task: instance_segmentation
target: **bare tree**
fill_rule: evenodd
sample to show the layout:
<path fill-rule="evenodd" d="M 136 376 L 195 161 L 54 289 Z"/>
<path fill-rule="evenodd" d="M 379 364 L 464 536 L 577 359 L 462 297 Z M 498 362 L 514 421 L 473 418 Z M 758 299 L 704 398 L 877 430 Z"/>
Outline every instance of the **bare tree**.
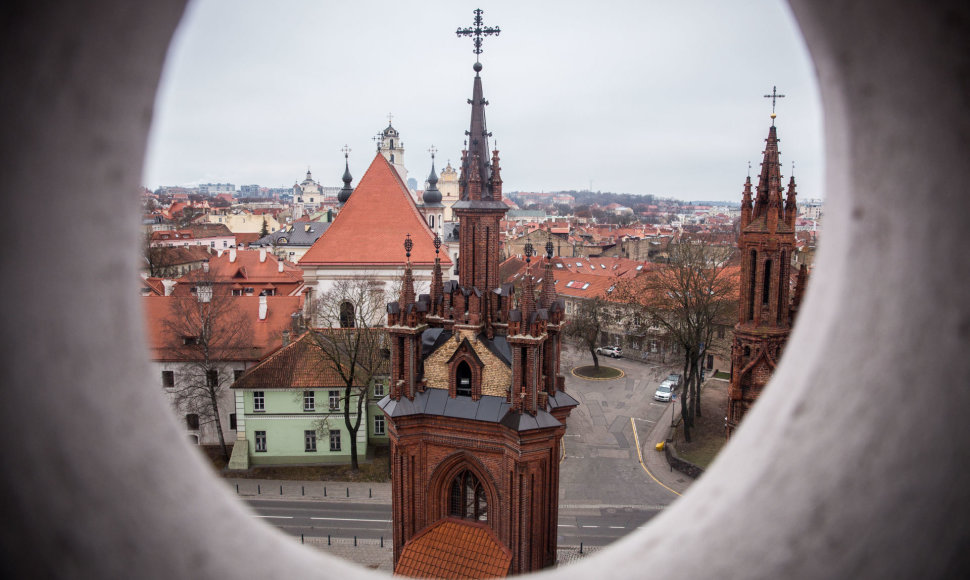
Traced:
<path fill-rule="evenodd" d="M 366 410 L 365 406 L 371 382 L 377 376 L 386 374 L 389 354 L 387 333 L 383 326 L 387 302 L 384 291 L 378 283 L 366 278 L 337 281 L 315 301 L 313 319 L 319 327 L 312 334 L 319 348 L 320 356 L 331 365 L 343 384 L 342 405 L 344 424 L 350 437 L 351 467 L 354 472 L 358 471 L 357 434 Z M 318 426 L 318 431 L 322 434 L 330 429 L 329 424 L 324 422 Z"/>
<path fill-rule="evenodd" d="M 161 322 L 168 334 L 169 350 L 182 364 L 179 379 L 171 390 L 178 408 L 197 415 L 200 425 L 213 424 L 216 431 L 223 455 L 227 461 L 229 456 L 221 421 L 220 400 L 235 380 L 231 363 L 250 351 L 252 344 L 252 330 L 250 322 L 236 305 L 227 285 L 215 284 L 205 276 L 200 276 L 195 283 L 195 293 L 185 296 L 172 296 L 168 316 Z"/>
<path fill-rule="evenodd" d="M 595 370 L 599 371 L 599 362 L 596 350 L 602 330 L 611 326 L 615 323 L 614 309 L 611 303 L 600 297 L 595 297 L 578 301 L 576 311 L 567 320 L 563 331 L 566 336 L 577 340 L 581 346 L 589 351 L 592 357 Z"/>
<path fill-rule="evenodd" d="M 730 264 L 735 252 L 734 246 L 717 246 L 700 239 L 681 239 L 678 243 L 669 245 L 669 262 L 634 279 L 617 284 L 616 297 L 636 307 L 655 325 L 664 329 L 671 341 L 684 351 L 684 388 L 681 397 L 681 413 L 684 423 L 685 440 L 691 442 L 690 430 L 693 426 L 695 416 L 700 416 L 700 375 L 703 354 L 713 348 L 713 340 L 718 324 L 728 320 L 735 310 L 738 293 L 737 267 Z"/>
<path fill-rule="evenodd" d="M 152 230 L 146 230 L 143 248 L 143 255 L 145 262 L 145 266 L 150 277 L 160 277 L 165 276 L 172 265 L 172 253 L 165 247 L 158 245 L 152 246 Z"/>

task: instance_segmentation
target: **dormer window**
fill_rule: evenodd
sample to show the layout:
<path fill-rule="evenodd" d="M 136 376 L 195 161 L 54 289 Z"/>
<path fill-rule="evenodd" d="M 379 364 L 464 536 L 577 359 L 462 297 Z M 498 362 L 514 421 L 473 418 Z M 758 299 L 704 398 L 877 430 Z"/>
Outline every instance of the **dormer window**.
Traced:
<path fill-rule="evenodd" d="M 467 362 L 462 361 L 458 366 L 456 372 L 456 396 L 462 396 L 471 397 L 472 393 L 471 381 L 472 377 L 471 373 L 471 369 Z"/>

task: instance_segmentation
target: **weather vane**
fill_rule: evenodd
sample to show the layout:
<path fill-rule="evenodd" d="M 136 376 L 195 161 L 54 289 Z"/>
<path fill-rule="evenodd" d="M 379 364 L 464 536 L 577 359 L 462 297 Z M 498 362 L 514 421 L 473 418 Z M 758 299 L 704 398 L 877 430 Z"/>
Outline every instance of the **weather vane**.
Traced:
<path fill-rule="evenodd" d="M 773 90 L 771 94 L 764 95 L 764 98 L 770 98 L 772 101 L 772 114 L 771 112 L 772 125 L 774 125 L 774 120 L 776 117 L 775 111 L 776 101 L 779 98 L 783 98 L 786 96 L 783 94 L 778 94 L 775 86 L 773 86 Z"/>
<path fill-rule="evenodd" d="M 406 251 L 406 258 L 410 258 L 411 251 L 413 247 L 413 242 L 411 238 L 410 233 L 407 233 L 406 238 L 404 243 L 404 247 Z"/>
<path fill-rule="evenodd" d="M 501 31 L 499 27 L 483 27 L 482 16 L 483 11 L 475 8 L 474 27 L 458 28 L 455 34 L 459 37 L 466 36 L 472 37 L 474 46 L 473 52 L 476 54 L 476 64 L 479 60 L 478 55 L 482 54 L 482 48 L 483 36 L 499 35 Z"/>

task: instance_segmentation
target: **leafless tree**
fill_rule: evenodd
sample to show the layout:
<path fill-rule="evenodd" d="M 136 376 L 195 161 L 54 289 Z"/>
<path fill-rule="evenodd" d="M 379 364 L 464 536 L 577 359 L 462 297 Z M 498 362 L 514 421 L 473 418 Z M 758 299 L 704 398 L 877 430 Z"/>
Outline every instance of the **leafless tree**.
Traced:
<path fill-rule="evenodd" d="M 223 455 L 228 460 L 228 451 L 221 422 L 220 399 L 227 391 L 235 379 L 231 363 L 249 352 L 252 342 L 252 329 L 249 320 L 237 306 L 227 287 L 223 288 L 201 275 L 195 282 L 195 291 L 191 295 L 170 297 L 170 311 L 162 323 L 167 332 L 170 351 L 183 365 L 172 392 L 178 409 L 198 415 L 199 425 L 212 424 L 216 430 Z"/>
<path fill-rule="evenodd" d="M 385 318 L 387 298 L 379 283 L 367 278 L 337 281 L 315 301 L 313 319 L 319 327 L 312 334 L 319 348 L 320 356 L 331 365 L 343 384 L 342 405 L 344 423 L 350 439 L 351 469 L 358 472 L 357 434 L 365 414 L 369 388 L 373 379 L 388 372 L 388 336 L 383 326 Z M 322 434 L 329 429 L 329 424 L 323 423 L 317 429 Z"/>
<path fill-rule="evenodd" d="M 593 297 L 593 298 L 577 301 L 577 307 L 573 315 L 567 318 L 563 331 L 565 335 L 578 341 L 582 347 L 590 352 L 596 371 L 599 371 L 599 362 L 596 350 L 602 330 L 611 326 L 616 322 L 613 305 L 602 297 Z"/>
<path fill-rule="evenodd" d="M 695 416 L 700 416 L 700 374 L 703 354 L 713 348 L 715 332 L 736 311 L 738 290 L 737 267 L 731 263 L 736 249 L 732 246 L 713 245 L 703 240 L 684 238 L 669 246 L 669 262 L 638 277 L 618 284 L 616 291 L 616 298 L 634 306 L 654 325 L 664 329 L 672 342 L 678 345 L 684 354 L 684 386 L 681 398 L 681 414 L 683 419 L 685 440 L 689 442 Z"/>

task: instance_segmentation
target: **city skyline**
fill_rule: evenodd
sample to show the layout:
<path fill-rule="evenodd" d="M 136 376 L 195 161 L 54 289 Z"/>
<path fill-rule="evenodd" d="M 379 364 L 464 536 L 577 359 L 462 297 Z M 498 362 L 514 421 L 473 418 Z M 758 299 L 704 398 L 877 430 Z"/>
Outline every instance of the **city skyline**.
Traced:
<path fill-rule="evenodd" d="M 786 4 L 759 0 L 739 6 L 697 1 L 681 6 L 623 3 L 597 5 L 595 10 L 579 2 L 560 3 L 556 11 L 502 2 L 482 4 L 484 25 L 501 27 L 501 35 L 485 38 L 481 72 L 490 116 L 491 146 L 500 148 L 506 191 L 590 190 L 653 195 L 687 200 L 739 200 L 749 160 L 755 181 L 771 114 L 771 100 L 762 96 L 778 89 L 777 120 L 784 177 L 791 175 L 793 160 L 801 199 L 823 197 L 821 109 L 815 72 Z M 148 188 L 222 182 L 284 188 L 302 180 L 308 168 L 322 185 L 338 187 L 343 170 L 343 145 L 350 145 L 350 168 L 356 183 L 375 155 L 373 136 L 387 125 L 389 112 L 406 148 L 405 165 L 421 187 L 431 167 L 429 147 L 437 148 L 436 168 L 458 164 L 468 116 L 475 57 L 471 39 L 456 37 L 454 30 L 471 25 L 477 3 L 434 2 L 417 7 L 391 3 L 322 6 L 298 0 L 275 7 L 201 0 L 190 5 L 172 44 L 159 90 L 143 181 Z"/>

